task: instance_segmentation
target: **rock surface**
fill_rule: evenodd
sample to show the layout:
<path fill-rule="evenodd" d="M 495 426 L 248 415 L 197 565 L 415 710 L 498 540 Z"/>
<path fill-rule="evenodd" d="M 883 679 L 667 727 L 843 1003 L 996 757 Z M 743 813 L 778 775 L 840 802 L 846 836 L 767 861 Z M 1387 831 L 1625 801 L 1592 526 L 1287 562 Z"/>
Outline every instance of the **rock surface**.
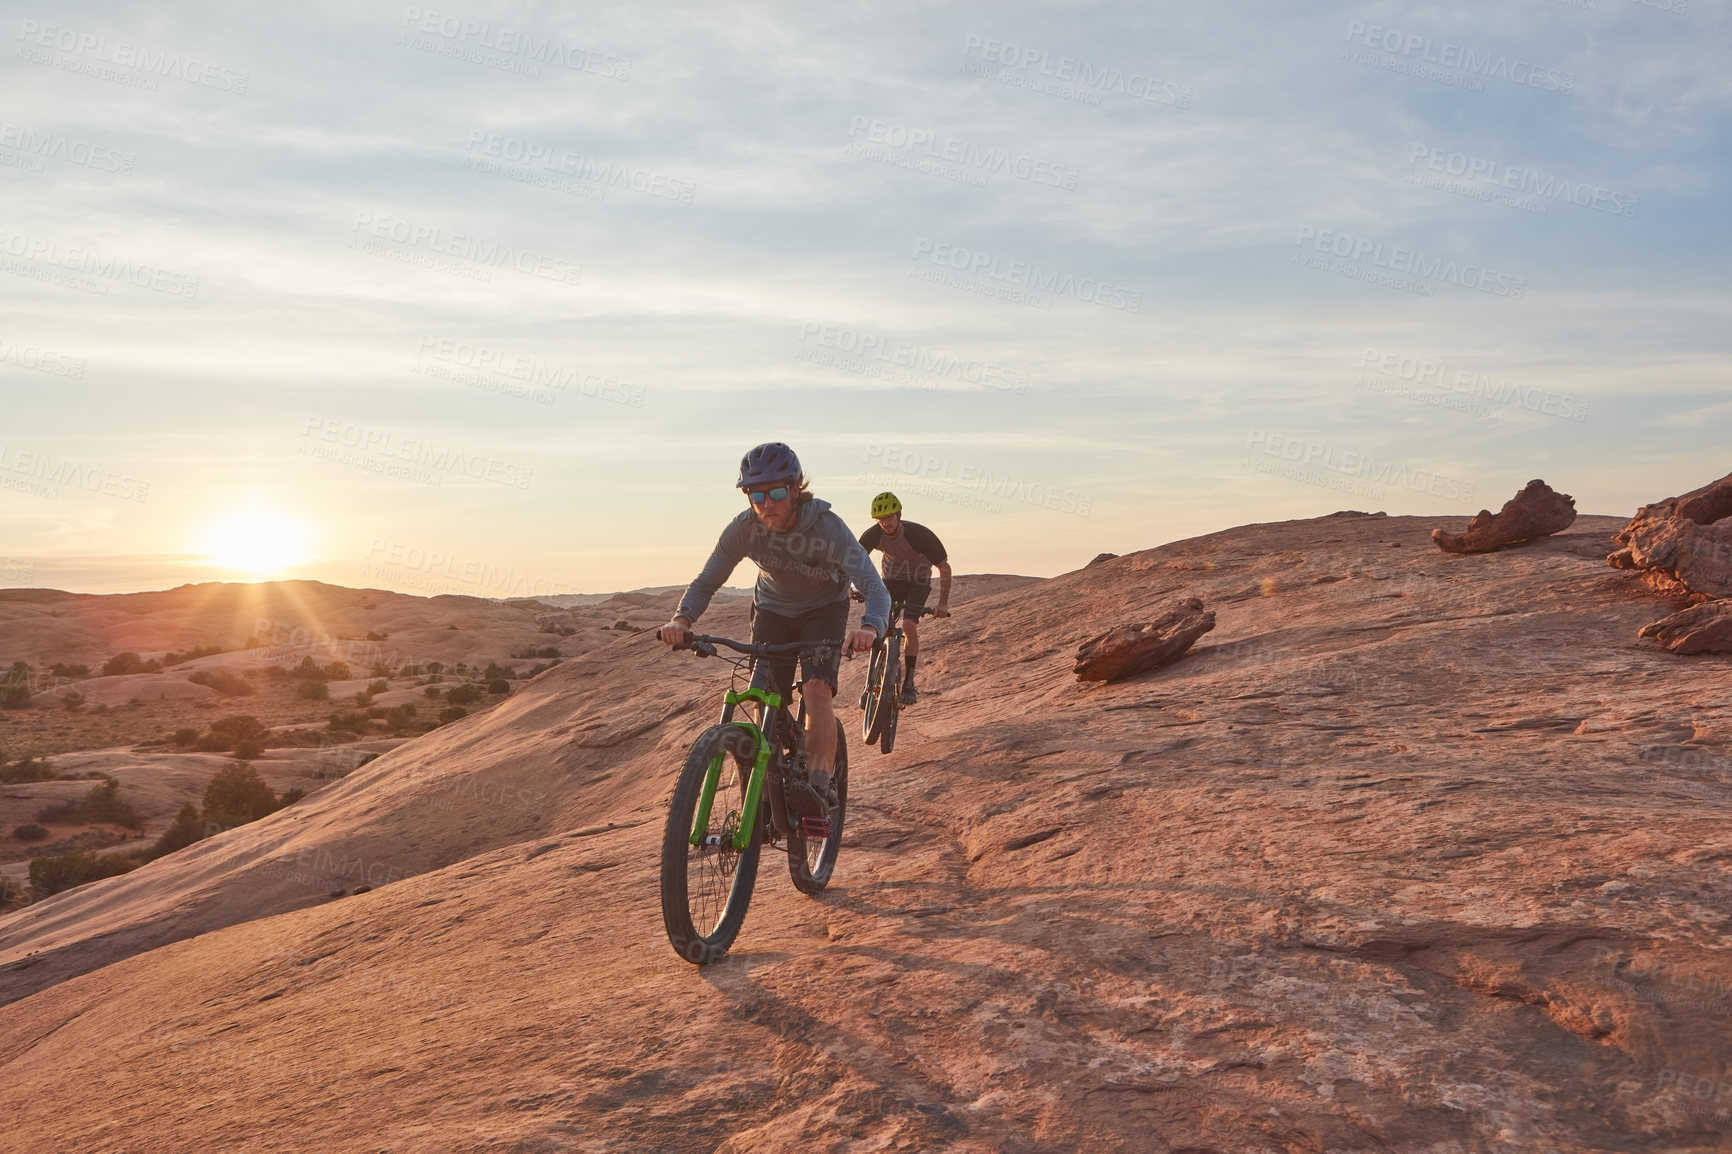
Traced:
<path fill-rule="evenodd" d="M 1236 528 L 977 598 L 923 629 L 922 694 L 889 757 L 859 747 L 857 711 L 844 711 L 854 756 L 847 839 L 833 887 L 821 902 L 797 894 L 767 853 L 749 918 L 731 956 L 699 972 L 672 955 L 659 922 L 656 852 L 676 766 L 728 683 L 724 670 L 636 635 L 553 668 L 490 713 L 419 737 L 288 810 L 120 877 L 57 896 L 0 922 L 0 1048 L 10 1148 L 54 1150 L 589 1151 L 1174 1151 L 1675 1152 L 1726 1149 L 1727 1026 L 1732 1019 L 1732 716 L 1718 659 L 1683 663 L 1635 638 L 1657 602 L 1635 575 L 1605 567 L 1603 541 L 1624 519 L 1584 516 L 1567 532 L 1470 562 L 1424 547 L 1439 519 L 1345 517 Z M 1190 658 L 1142 682 L 1077 685 L 1069 659 L 1080 640 L 1190 594 L 1213 606 L 1221 624 Z M 730 606 L 704 618 L 710 632 L 744 630 L 744 611 Z M 852 661 L 838 701 L 858 693 L 864 665 Z"/>
<path fill-rule="evenodd" d="M 1732 600 L 1712 600 L 1687 608 L 1643 627 L 1638 634 L 1642 637 L 1656 639 L 1672 652 L 1684 655 L 1703 653 L 1732 653 Z"/>
<path fill-rule="evenodd" d="M 1437 529 L 1432 532 L 1433 542 L 1446 552 L 1468 554 L 1491 552 L 1505 546 L 1560 532 L 1570 526 L 1577 518 L 1573 497 L 1556 492 L 1542 480 L 1534 479 L 1506 503 L 1496 515 L 1484 509 L 1471 519 L 1465 531 L 1459 534 Z"/>
<path fill-rule="evenodd" d="M 1732 473 L 1696 490 L 1643 507 L 1613 538 L 1620 547 L 1606 558 L 1615 568 L 1654 571 L 1664 585 L 1674 582 L 1684 590 L 1709 598 L 1732 598 Z"/>
<path fill-rule="evenodd" d="M 1175 661 L 1185 654 L 1197 639 L 1215 627 L 1217 617 L 1205 609 L 1200 598 L 1190 597 L 1176 603 L 1154 620 L 1136 624 L 1116 626 L 1082 644 L 1077 651 L 1074 672 L 1080 681 L 1112 682 L 1122 680 Z"/>

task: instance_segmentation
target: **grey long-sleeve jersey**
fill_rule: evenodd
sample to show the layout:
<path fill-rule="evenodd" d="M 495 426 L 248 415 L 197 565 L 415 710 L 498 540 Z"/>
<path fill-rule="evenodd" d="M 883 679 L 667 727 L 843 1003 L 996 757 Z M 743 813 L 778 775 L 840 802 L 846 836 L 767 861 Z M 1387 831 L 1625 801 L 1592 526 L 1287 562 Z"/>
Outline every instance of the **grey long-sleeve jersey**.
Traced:
<path fill-rule="evenodd" d="M 680 602 L 677 614 L 695 623 L 742 559 L 750 558 L 760 570 L 754 598 L 761 609 L 786 616 L 796 616 L 838 601 L 847 601 L 850 581 L 867 596 L 862 624 L 885 634 L 890 606 L 890 596 L 865 550 L 828 502 L 814 498 L 801 507 L 793 529 L 783 532 L 769 530 L 751 509 L 745 510 L 725 527 L 711 556 Z"/>

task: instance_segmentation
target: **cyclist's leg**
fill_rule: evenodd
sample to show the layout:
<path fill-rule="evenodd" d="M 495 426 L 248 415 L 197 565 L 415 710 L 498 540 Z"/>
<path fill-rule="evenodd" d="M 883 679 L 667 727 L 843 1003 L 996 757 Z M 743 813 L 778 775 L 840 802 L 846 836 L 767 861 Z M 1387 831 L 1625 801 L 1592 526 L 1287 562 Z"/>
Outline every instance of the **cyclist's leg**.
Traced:
<path fill-rule="evenodd" d="M 900 700 L 904 704 L 911 704 L 916 700 L 915 679 L 916 661 L 919 648 L 918 617 L 915 611 L 925 606 L 931 591 L 930 583 L 909 582 L 905 588 L 905 595 L 902 599 L 905 606 L 905 613 L 902 623 L 904 638 L 904 670 Z"/>
<path fill-rule="evenodd" d="M 821 661 L 811 654 L 802 656 L 801 662 L 807 717 L 806 747 L 814 784 L 822 793 L 832 774 L 836 748 L 836 724 L 834 715 L 833 698 L 837 688 L 840 653 L 832 649 L 827 660 Z M 800 625 L 800 641 L 812 641 L 845 638 L 848 626 L 849 602 L 842 601 L 804 615 Z"/>
<path fill-rule="evenodd" d="M 753 613 L 751 641 L 755 644 L 786 644 L 802 639 L 799 620 L 767 611 L 758 606 Z M 751 685 L 780 694 L 784 704 L 790 703 L 795 660 L 793 655 L 769 659 L 760 659 L 756 664 Z"/>

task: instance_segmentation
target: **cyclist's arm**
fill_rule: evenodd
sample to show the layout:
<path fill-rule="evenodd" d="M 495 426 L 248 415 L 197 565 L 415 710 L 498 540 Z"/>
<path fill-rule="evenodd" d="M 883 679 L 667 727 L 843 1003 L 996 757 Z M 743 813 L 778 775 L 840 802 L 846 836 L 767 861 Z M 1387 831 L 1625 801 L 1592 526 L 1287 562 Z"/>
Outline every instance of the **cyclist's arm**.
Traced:
<path fill-rule="evenodd" d="M 870 558 L 870 554 L 849 536 L 852 546 L 844 556 L 843 567 L 847 577 L 865 596 L 866 600 L 861 622 L 863 627 L 873 629 L 881 639 L 885 635 L 891 605 L 890 596 Z"/>
<path fill-rule="evenodd" d="M 726 582 L 740 562 L 745 558 L 748 537 L 737 520 L 724 529 L 712 553 L 698 576 L 692 581 L 682 598 L 676 611 L 676 620 L 684 620 L 688 625 L 696 622 L 708 606 L 715 592 Z"/>
<path fill-rule="evenodd" d="M 940 576 L 938 607 L 948 608 L 948 601 L 952 584 L 953 574 L 951 564 L 946 560 L 937 563 L 936 567 Z"/>

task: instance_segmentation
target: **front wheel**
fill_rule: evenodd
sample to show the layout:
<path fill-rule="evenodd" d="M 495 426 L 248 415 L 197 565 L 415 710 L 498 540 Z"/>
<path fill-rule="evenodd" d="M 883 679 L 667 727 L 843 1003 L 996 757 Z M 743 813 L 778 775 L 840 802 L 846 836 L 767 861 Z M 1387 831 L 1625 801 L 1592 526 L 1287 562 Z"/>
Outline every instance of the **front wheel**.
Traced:
<path fill-rule="evenodd" d="M 763 822 L 755 822 L 746 848 L 738 850 L 733 843 L 742 823 L 744 787 L 754 761 L 749 751 L 756 745 L 750 733 L 738 726 L 718 724 L 704 731 L 695 742 L 683 766 L 671 801 L 662 848 L 660 884 L 664 925 L 671 945 L 682 958 L 695 965 L 706 965 L 723 957 L 741 929 L 754 887 L 762 842 Z M 715 766 L 718 778 L 705 824 L 697 829 L 697 815 L 711 768 Z"/>
<path fill-rule="evenodd" d="M 893 634 L 874 650 L 869 675 L 863 731 L 864 740 L 869 746 L 879 741 L 887 726 L 893 725 L 901 679 L 900 636 Z"/>
<path fill-rule="evenodd" d="M 830 880 L 840 848 L 847 802 L 848 772 L 847 745 L 842 723 L 837 719 L 837 744 L 832 776 L 832 782 L 838 798 L 838 805 L 831 811 L 829 836 L 822 838 L 807 837 L 803 823 L 792 821 L 788 847 L 788 860 L 791 879 L 800 892 L 813 896 L 821 895 Z"/>

